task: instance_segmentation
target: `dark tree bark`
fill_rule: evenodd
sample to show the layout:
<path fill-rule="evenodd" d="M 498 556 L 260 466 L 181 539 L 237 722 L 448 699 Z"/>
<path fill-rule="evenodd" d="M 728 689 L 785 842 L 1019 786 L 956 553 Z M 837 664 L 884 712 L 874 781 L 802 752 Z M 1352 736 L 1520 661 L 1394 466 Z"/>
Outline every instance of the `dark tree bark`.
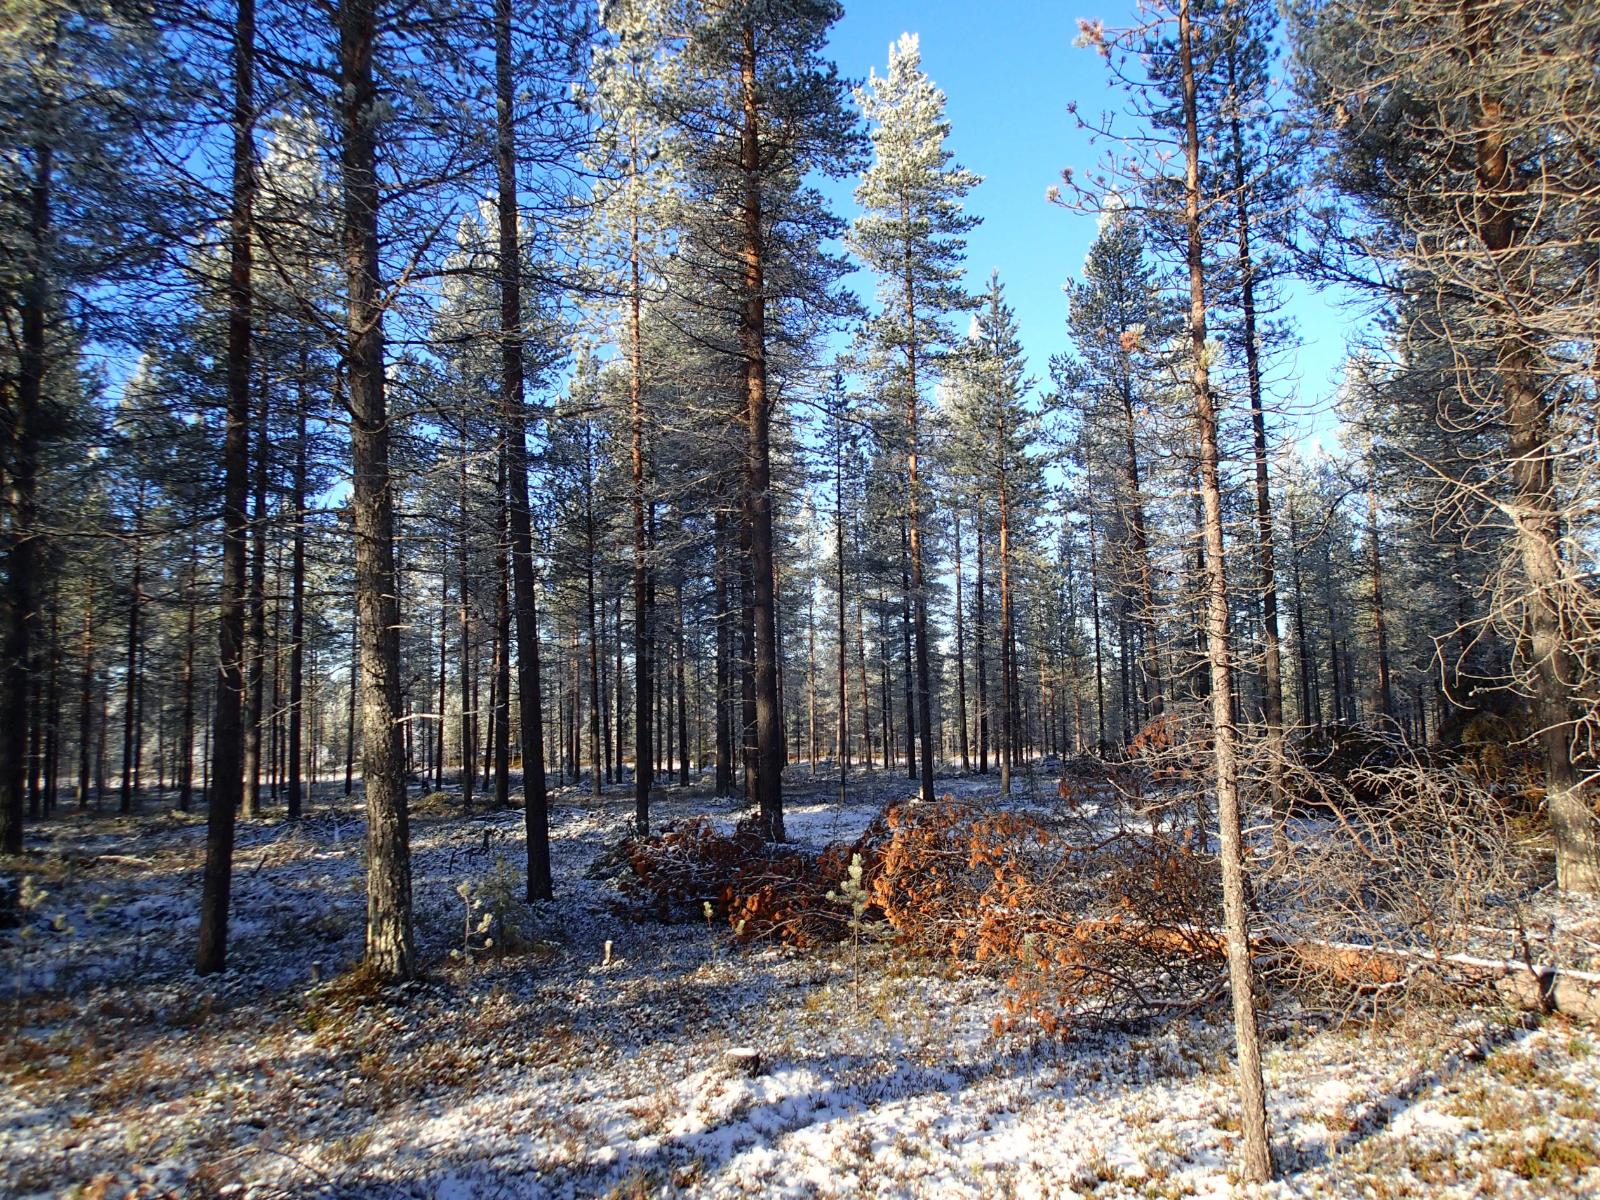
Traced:
<path fill-rule="evenodd" d="M 527 852 L 527 900 L 554 898 L 550 860 L 538 632 L 528 481 L 529 466 L 526 438 L 521 286 L 515 146 L 515 120 L 511 34 L 511 0 L 495 0 L 495 32 L 499 265 L 503 419 L 508 459 L 510 544 L 517 647 L 520 732 L 523 761 L 524 818 Z"/>
<path fill-rule="evenodd" d="M 352 461 L 351 504 L 355 542 L 356 596 L 361 648 L 362 765 L 367 819 L 368 897 L 366 960 L 377 976 L 389 980 L 410 979 L 417 970 L 412 922 L 408 816 L 405 786 L 393 502 L 389 462 L 390 426 L 385 392 L 383 310 L 379 273 L 379 189 L 375 138 L 377 98 L 373 61 L 377 28 L 374 0 L 343 0 L 338 10 L 342 184 L 344 193 L 343 248 L 348 297 L 345 347 Z"/>
<path fill-rule="evenodd" d="M 741 254 L 744 298 L 740 326 L 746 376 L 747 426 L 745 503 L 749 528 L 754 632 L 753 680 L 757 757 L 756 787 L 761 833 L 769 841 L 785 841 L 782 792 L 783 735 L 778 696 L 778 671 L 770 449 L 771 400 L 768 393 L 766 349 L 766 298 L 762 188 L 762 133 L 757 86 L 756 36 L 753 23 L 745 23 L 740 57 L 742 116 L 740 147 L 745 183 L 741 216 Z"/>
<path fill-rule="evenodd" d="M 196 964 L 199 975 L 216 973 L 225 967 L 236 810 L 242 800 L 245 594 L 247 518 L 246 507 L 249 476 L 250 376 L 253 295 L 251 262 L 255 187 L 253 129 L 255 114 L 253 85 L 255 0 L 238 0 L 234 41 L 233 172 L 230 230 L 229 312 L 226 355 L 227 405 L 223 452 L 224 477 L 222 571 L 218 624 L 219 650 L 209 763 L 207 835 Z"/>
<path fill-rule="evenodd" d="M 919 423 L 918 363 L 916 351 L 916 316 L 914 284 L 908 254 L 904 280 L 905 318 L 907 322 L 907 468 L 908 502 L 907 519 L 910 565 L 910 586 L 915 647 L 915 728 L 921 735 L 920 776 L 920 798 L 931 803 L 934 797 L 934 757 L 931 715 L 931 681 L 927 626 L 927 605 L 922 546 Z M 912 752 L 911 715 L 908 711 L 908 759 Z M 913 766 L 912 777 L 918 776 Z"/>

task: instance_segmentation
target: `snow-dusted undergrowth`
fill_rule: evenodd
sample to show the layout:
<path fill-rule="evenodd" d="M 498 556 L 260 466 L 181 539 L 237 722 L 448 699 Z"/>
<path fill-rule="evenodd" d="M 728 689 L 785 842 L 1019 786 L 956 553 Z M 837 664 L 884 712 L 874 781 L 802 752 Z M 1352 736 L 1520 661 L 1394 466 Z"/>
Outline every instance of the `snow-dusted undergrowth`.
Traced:
<path fill-rule="evenodd" d="M 1228 1030 L 1222 1011 L 1139 1033 L 1095 1034 L 1068 1042 L 991 1034 L 997 983 L 870 946 L 859 986 L 849 946 L 826 954 L 732 947 L 721 928 L 631 922 L 612 883 L 590 869 L 625 831 L 630 799 L 617 793 L 598 803 L 569 791 L 557 794 L 552 826 L 558 901 L 534 913 L 532 947 L 515 956 L 450 957 L 465 929 L 459 885 L 521 858 L 520 814 L 416 817 L 413 832 L 417 924 L 429 978 L 383 995 L 341 978 L 361 952 L 363 901 L 361 812 L 341 797 L 322 798 L 298 828 L 269 823 L 241 827 L 229 973 L 207 981 L 190 975 L 203 825 L 171 816 L 126 822 L 69 817 L 31 831 L 28 871 L 42 890 L 31 938 L 4 931 L 7 1026 L 0 1070 L 0 1191 L 7 1195 L 476 1196 L 1170 1196 L 1231 1194 L 1233 1125 Z M 1270 1012 L 1268 1072 L 1275 1150 L 1289 1170 L 1261 1196 L 1600 1195 L 1600 1038 L 1556 1019 L 1534 1027 L 1487 1014 L 1417 1015 L 1356 1028 L 1323 1029 Z M 816 844 L 855 836 L 883 800 L 905 795 L 905 781 L 884 777 L 842 810 L 822 785 L 791 800 L 790 835 Z M 718 800 L 668 793 L 659 817 L 735 814 Z M 757 1050 L 761 1068 L 751 1076 L 723 1064 L 730 1047 Z M 949 790 L 979 798 L 984 785 L 967 780 Z"/>

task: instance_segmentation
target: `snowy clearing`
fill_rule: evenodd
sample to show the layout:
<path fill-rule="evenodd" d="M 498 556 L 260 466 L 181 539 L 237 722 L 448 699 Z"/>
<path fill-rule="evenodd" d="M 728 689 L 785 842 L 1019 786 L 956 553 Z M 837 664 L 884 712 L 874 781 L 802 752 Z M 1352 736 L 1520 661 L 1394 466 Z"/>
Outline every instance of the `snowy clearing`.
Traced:
<path fill-rule="evenodd" d="M 133 822 L 69 817 L 33 830 L 26 870 L 48 894 L 35 914 L 63 925 L 24 939 L 5 931 L 7 1034 L 0 1099 L 0 1177 L 6 1195 L 495 1197 L 682 1196 L 1223 1196 L 1234 1194 L 1234 1093 L 1225 1007 L 1153 1029 L 1057 1039 L 991 1032 L 1001 999 L 996 978 L 906 958 L 889 946 L 809 952 L 732 946 L 726 927 L 632 921 L 614 884 L 590 869 L 625 833 L 632 799 L 616 791 L 598 803 L 569 790 L 557 794 L 552 827 L 558 902 L 539 908 L 533 945 L 520 955 L 455 957 L 468 916 L 456 886 L 521 859 L 521 813 L 417 816 L 412 831 L 418 932 L 429 977 L 385 995 L 340 975 L 360 956 L 364 913 L 360 807 L 325 798 L 297 828 L 270 822 L 241 828 L 231 968 L 220 980 L 191 976 L 203 824 L 173 815 Z M 1267 1014 L 1269 1107 L 1284 1179 L 1248 1190 L 1258 1196 L 1564 1196 L 1600 1193 L 1600 1035 L 1557 1018 L 1539 1023 L 1497 1013 L 1419 1014 L 1335 1029 L 1276 1010 Z M 881 776 L 844 810 L 824 786 L 793 789 L 788 828 L 813 845 L 858 834 L 882 801 L 908 793 L 903 779 Z M 724 823 L 738 815 L 725 801 L 665 792 L 658 820 L 705 813 Z M 944 789 L 981 799 L 987 781 L 961 780 Z M 755 1071 L 725 1058 L 736 1047 L 756 1051 Z"/>

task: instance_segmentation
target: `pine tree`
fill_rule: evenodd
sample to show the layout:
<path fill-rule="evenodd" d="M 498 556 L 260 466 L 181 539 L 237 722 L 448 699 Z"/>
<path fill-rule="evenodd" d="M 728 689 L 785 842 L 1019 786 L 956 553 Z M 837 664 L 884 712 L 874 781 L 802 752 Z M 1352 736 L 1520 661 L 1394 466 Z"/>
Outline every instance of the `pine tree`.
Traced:
<path fill-rule="evenodd" d="M 1554 1 L 1506 8 L 1475 0 L 1456 6 L 1387 6 L 1360 0 L 1330 0 L 1294 9 L 1299 89 L 1326 121 L 1326 178 L 1337 184 L 1345 202 L 1318 206 L 1311 258 L 1320 273 L 1370 285 L 1378 295 L 1390 295 L 1389 267 L 1404 271 L 1414 297 L 1407 323 L 1450 347 L 1451 385 L 1470 420 L 1503 422 L 1505 437 L 1491 472 L 1507 489 L 1503 519 L 1513 530 L 1500 599 L 1501 634 L 1515 650 L 1507 682 L 1534 698 L 1536 735 L 1542 745 L 1560 887 L 1579 892 L 1600 891 L 1600 841 L 1588 793 L 1593 774 L 1593 731 L 1600 717 L 1592 633 L 1598 627 L 1592 588 L 1583 582 L 1593 570 L 1594 467 L 1576 402 L 1591 391 L 1592 336 L 1595 310 L 1592 255 L 1574 249 L 1591 244 L 1596 221 L 1595 113 L 1600 109 L 1592 58 L 1599 23 L 1594 13 Z M 1479 486 L 1470 477 L 1459 480 L 1463 493 Z"/>
<path fill-rule="evenodd" d="M 867 351 L 886 403 L 900 412 L 907 481 L 906 510 L 915 650 L 916 717 L 921 740 L 920 783 L 923 800 L 933 800 L 933 747 L 924 528 L 925 517 L 924 482 L 920 475 L 922 391 L 932 380 L 953 337 L 949 316 L 973 305 L 962 288 L 964 236 L 979 220 L 963 210 L 963 199 L 981 178 L 952 162 L 943 95 L 921 69 L 919 43 L 915 34 L 904 34 L 890 50 L 887 76 L 873 75 L 856 97 L 871 127 L 873 158 L 855 194 L 864 211 L 851 229 L 851 247 L 877 275 L 880 311 L 866 324 Z"/>
<path fill-rule="evenodd" d="M 1083 281 L 1071 284 L 1069 322 L 1078 359 L 1056 365 L 1058 384 L 1079 408 L 1088 452 L 1108 460 L 1110 473 L 1120 476 L 1117 524 L 1127 532 L 1127 543 L 1118 557 L 1126 564 L 1126 601 L 1136 615 L 1140 686 L 1132 707 L 1159 716 L 1163 706 L 1162 642 L 1146 488 L 1149 465 L 1140 431 L 1157 400 L 1156 387 L 1166 369 L 1173 326 L 1171 308 L 1161 295 L 1156 267 L 1148 259 L 1137 215 L 1115 206 L 1101 218 L 1100 231 L 1085 260 Z"/>
<path fill-rule="evenodd" d="M 951 389 L 954 434 L 967 448 L 962 460 L 979 488 L 993 499 L 996 522 L 1000 597 L 999 656 L 1001 693 L 999 754 L 1001 792 L 1010 793 L 1021 741 L 1020 684 L 1016 638 L 1017 561 L 1016 536 L 1028 537 L 1042 493 L 1042 466 L 1035 450 L 1041 415 L 1027 400 L 1033 382 L 1026 378 L 1016 319 L 995 270 L 974 319 Z"/>
<path fill-rule="evenodd" d="M 779 653 L 773 501 L 772 434 L 776 379 L 771 369 L 775 314 L 792 320 L 803 311 L 840 307 L 832 288 L 843 266 L 818 248 L 839 226 L 805 176 L 812 171 L 837 177 L 853 167 L 857 140 L 836 70 L 821 57 L 828 30 L 842 13 L 833 0 L 736 0 L 721 5 L 689 5 L 683 41 L 665 77 L 658 102 L 675 120 L 674 148 L 685 169 L 685 210 L 694 226 L 686 229 L 682 268 L 698 273 L 732 301 L 737 317 L 737 356 L 743 368 L 743 533 L 748 545 L 755 785 L 762 832 L 769 840 L 783 840 L 782 778 L 784 745 L 779 696 Z"/>

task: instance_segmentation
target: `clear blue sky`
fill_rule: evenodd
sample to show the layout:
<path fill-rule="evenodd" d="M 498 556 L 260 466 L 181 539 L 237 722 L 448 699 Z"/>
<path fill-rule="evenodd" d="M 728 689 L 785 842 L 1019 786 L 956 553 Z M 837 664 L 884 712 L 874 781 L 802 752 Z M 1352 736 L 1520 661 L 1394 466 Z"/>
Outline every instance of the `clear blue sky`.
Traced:
<path fill-rule="evenodd" d="M 947 95 L 952 147 L 959 163 L 986 177 L 967 202 L 984 221 L 968 238 L 969 287 L 981 289 L 991 268 L 998 267 L 1017 315 L 1032 374 L 1047 380 L 1049 355 L 1067 349 L 1065 281 L 1076 276 L 1095 233 L 1095 219 L 1048 204 L 1044 195 L 1065 166 L 1086 170 L 1100 157 L 1067 108 L 1074 101 L 1085 118 L 1124 108 L 1125 98 L 1108 85 L 1105 63 L 1093 50 L 1074 47 L 1078 17 L 1102 19 L 1108 28 L 1132 23 L 1134 6 L 1126 0 L 1103 4 L 1018 0 L 845 0 L 845 17 L 836 25 L 830 46 L 842 73 L 857 80 L 886 70 L 889 44 L 905 31 L 920 34 L 923 68 Z M 1328 299 L 1300 287 L 1290 298 L 1289 310 L 1304 344 L 1292 368 L 1303 406 L 1313 407 L 1329 393 L 1342 355 L 1350 316 Z M 854 215 L 849 181 L 829 188 L 842 215 Z M 860 285 L 870 298 L 871 280 L 863 278 Z"/>

